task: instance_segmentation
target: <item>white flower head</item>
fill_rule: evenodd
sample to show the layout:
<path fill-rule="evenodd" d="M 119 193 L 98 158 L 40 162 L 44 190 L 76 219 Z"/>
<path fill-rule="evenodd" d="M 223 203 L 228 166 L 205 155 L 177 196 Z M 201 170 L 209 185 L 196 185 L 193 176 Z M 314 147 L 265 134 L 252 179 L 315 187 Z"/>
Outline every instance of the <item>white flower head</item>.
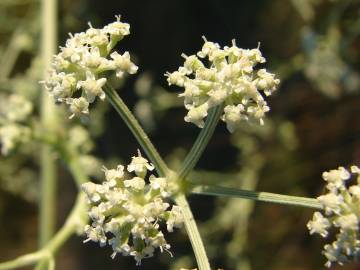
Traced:
<path fill-rule="evenodd" d="M 120 79 L 126 73 L 131 74 L 135 74 L 138 68 L 130 59 L 130 55 L 127 51 L 122 55 L 112 51 L 115 46 L 122 38 L 130 33 L 130 25 L 120 21 L 120 16 L 117 16 L 115 22 L 108 25 L 101 29 L 93 28 L 89 22 L 89 28 L 84 32 L 78 33 L 74 35 L 71 34 L 64 47 L 60 47 L 60 53 L 54 56 L 51 69 L 49 71 L 48 78 L 43 83 L 51 96 L 53 96 L 56 102 L 69 104 L 72 113 L 70 117 L 79 116 L 83 116 L 89 113 L 88 107 L 98 97 L 102 100 L 106 99 L 103 89 L 107 80 L 103 72 L 114 71 Z M 86 98 L 86 103 L 76 97 Z M 77 106 L 80 101 L 82 107 Z M 78 91 L 81 91 L 81 95 L 78 95 Z"/>
<path fill-rule="evenodd" d="M 249 50 L 238 48 L 233 40 L 231 47 L 224 47 L 223 49 L 216 43 L 208 41 L 204 38 L 205 42 L 201 50 L 195 55 L 188 56 L 181 54 L 185 58 L 184 65 L 176 71 L 172 73 L 166 72 L 168 84 L 186 88 L 183 93 L 178 96 L 184 97 L 184 106 L 189 112 L 184 118 L 186 122 L 190 122 L 202 128 L 209 109 L 224 103 L 224 113 L 221 118 L 227 125 L 228 130 L 231 132 L 235 131 L 240 121 L 255 121 L 263 125 L 265 115 L 270 109 L 264 97 L 269 96 L 276 90 L 280 82 L 275 76 L 264 69 L 255 70 L 257 64 L 265 63 L 265 59 L 261 54 L 259 48 Z M 210 64 L 208 68 L 199 57 L 207 59 Z M 233 115 L 237 112 L 238 116 Z"/>
<path fill-rule="evenodd" d="M 103 168 L 106 180 L 101 184 L 97 184 L 88 182 L 82 185 L 82 189 L 87 196 L 90 207 L 88 213 L 91 220 L 90 225 L 86 225 L 84 229 L 87 238 L 84 242 L 92 241 L 97 242 L 102 246 L 109 244 L 112 248 L 113 252 L 110 257 L 115 258 L 117 254 L 134 257 L 137 265 L 140 265 L 143 259 L 154 256 L 155 251 L 159 249 L 162 253 L 165 249 L 170 254 L 170 246 L 166 240 L 160 223 L 164 222 L 169 232 L 172 232 L 174 227 L 181 227 L 183 221 L 183 217 L 179 206 L 172 206 L 170 211 L 170 204 L 164 200 L 173 193 L 168 189 L 167 178 L 157 177 L 152 174 L 149 178 L 150 185 L 145 182 L 146 170 L 152 170 L 155 168 L 138 152 L 138 156 L 133 158 L 128 167 L 128 172 L 134 172 L 136 176 L 130 178 L 124 174 L 124 166 L 120 165 L 113 169 Z"/>
<path fill-rule="evenodd" d="M 350 171 L 341 166 L 337 169 L 331 170 L 323 173 L 323 178 L 327 183 L 328 193 L 317 198 L 325 211 L 325 217 L 319 212 L 315 212 L 312 220 L 307 223 L 311 234 L 315 233 L 319 234 L 323 237 L 326 237 L 331 227 L 339 228 L 339 232 L 336 236 L 336 240 L 331 244 L 325 244 L 323 253 L 327 259 L 326 266 L 330 267 L 333 263 L 337 263 L 341 265 L 349 261 L 360 259 L 360 241 L 359 237 L 360 209 L 360 183 L 356 181 L 357 183 L 348 187 L 347 183 L 358 179 L 359 175 L 359 171 L 356 166 L 352 166 Z"/>

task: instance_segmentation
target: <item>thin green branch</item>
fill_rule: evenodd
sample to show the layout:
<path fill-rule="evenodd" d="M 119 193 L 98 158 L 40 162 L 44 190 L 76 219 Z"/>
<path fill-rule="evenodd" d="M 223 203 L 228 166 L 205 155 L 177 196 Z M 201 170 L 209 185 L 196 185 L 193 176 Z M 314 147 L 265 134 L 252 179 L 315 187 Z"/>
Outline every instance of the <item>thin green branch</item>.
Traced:
<path fill-rule="evenodd" d="M 197 138 L 190 151 L 186 157 L 184 161 L 180 170 L 179 175 L 180 179 L 184 179 L 191 171 L 196 165 L 206 147 L 214 132 L 223 110 L 223 105 L 221 104 L 211 109 L 206 121 L 205 125 L 202 129 Z"/>
<path fill-rule="evenodd" d="M 54 233 L 56 220 L 56 201 L 57 177 L 56 173 L 57 169 L 55 157 L 52 149 L 48 146 L 43 146 L 41 152 L 41 186 L 39 212 L 40 219 L 39 226 L 39 243 L 40 247 L 44 246 L 49 240 Z M 44 72 L 44 76 L 45 76 L 52 60 L 52 57 L 56 50 L 57 38 L 57 21 L 56 17 L 57 9 L 57 0 L 41 0 L 42 32 L 42 48 L 41 48 Z M 41 98 L 41 121 L 43 126 L 49 131 L 54 130 L 58 120 L 56 116 L 55 106 L 46 91 L 43 91 Z"/>
<path fill-rule="evenodd" d="M 106 93 L 106 96 L 112 105 L 124 121 L 131 131 L 143 149 L 150 160 L 154 165 L 158 171 L 159 175 L 164 176 L 167 174 L 168 169 L 165 163 L 152 143 L 147 135 L 143 130 L 141 126 L 123 101 L 112 87 L 112 86 L 107 83 L 104 88 L 104 92 Z"/>
<path fill-rule="evenodd" d="M 83 193 L 79 193 L 75 204 L 64 225 L 54 236 L 43 248 L 36 252 L 21 256 L 11 261 L 3 263 L 0 263 L 0 270 L 4 270 L 13 269 L 26 266 L 33 265 L 37 263 L 46 263 L 48 260 L 48 265 L 51 266 L 55 262 L 51 262 L 51 258 L 55 255 L 60 248 L 77 230 L 80 226 L 84 226 L 87 221 L 87 217 L 86 212 L 87 206 L 84 194 Z"/>
<path fill-rule="evenodd" d="M 65 162 L 69 170 L 74 178 L 74 180 L 79 188 L 82 184 L 88 181 L 88 177 L 84 172 L 79 165 L 78 154 L 70 148 L 63 142 L 61 142 L 61 138 L 55 136 L 51 136 L 51 134 L 45 134 L 42 129 L 38 127 L 32 134 L 32 138 L 40 143 L 49 147 L 60 155 L 62 160 Z"/>
<path fill-rule="evenodd" d="M 45 253 L 41 251 L 39 251 L 21 256 L 11 261 L 0 263 L 0 270 L 3 270 L 14 269 L 27 266 L 32 265 L 41 260 L 45 258 Z"/>
<path fill-rule="evenodd" d="M 304 207 L 316 209 L 322 209 L 321 205 L 316 199 L 312 198 L 284 195 L 272 193 L 264 192 L 259 192 L 247 190 L 238 189 L 216 186 L 204 185 L 198 186 L 194 185 L 192 192 L 194 194 L 200 195 L 221 196 L 236 197 L 240 198 L 279 204 Z"/>
<path fill-rule="evenodd" d="M 109 101 L 116 110 L 127 125 L 151 161 L 155 166 L 160 176 L 168 176 L 170 171 L 156 149 L 151 142 L 148 137 L 139 124 L 126 105 L 118 95 L 114 89 L 108 84 L 105 84 L 104 90 Z M 190 208 L 184 194 L 180 194 L 174 199 L 177 204 L 183 211 L 185 226 L 193 248 L 198 265 L 199 270 L 210 270 L 210 266 L 208 260 L 203 244 Z"/>
<path fill-rule="evenodd" d="M 88 219 L 87 214 L 87 205 L 85 196 L 81 191 L 77 197 L 76 201 L 69 215 L 61 229 L 54 235 L 52 239 L 45 244 L 40 250 L 17 258 L 8 262 L 0 263 L 0 270 L 12 269 L 37 264 L 38 269 L 54 269 L 55 265 L 54 257 L 57 252 L 72 235 L 76 232 L 78 228 L 85 225 Z M 73 153 L 70 149 L 64 147 L 64 148 L 54 143 L 54 139 L 47 136 L 37 135 L 33 137 L 40 142 L 56 149 L 66 163 L 74 179 L 78 186 L 88 181 L 87 177 L 79 165 L 77 155 Z"/>
<path fill-rule="evenodd" d="M 199 232 L 194 218 L 188 203 L 184 195 L 180 193 L 175 199 L 175 201 L 179 207 L 181 207 L 185 222 L 185 227 L 191 243 L 193 248 L 197 263 L 200 270 L 211 270 L 210 266 L 202 240 L 201 236 Z"/>

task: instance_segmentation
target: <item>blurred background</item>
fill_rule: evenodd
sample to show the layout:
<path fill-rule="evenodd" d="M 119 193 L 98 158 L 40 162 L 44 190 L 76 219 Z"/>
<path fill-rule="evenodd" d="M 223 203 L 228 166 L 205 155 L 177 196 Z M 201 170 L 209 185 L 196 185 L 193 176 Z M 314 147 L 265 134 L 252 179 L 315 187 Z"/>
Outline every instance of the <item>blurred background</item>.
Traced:
<path fill-rule="evenodd" d="M 120 13 L 123 20 L 131 25 L 131 35 L 121 41 L 118 48 L 120 52 L 129 51 L 139 68 L 137 74 L 115 84 L 120 94 L 136 115 L 160 152 L 172 168 L 177 168 L 195 140 L 199 128 L 182 120 L 186 112 L 182 105 L 182 99 L 177 97 L 180 89 L 168 86 L 163 73 L 177 69 L 183 62 L 181 52 L 189 55 L 199 51 L 203 43 L 202 36 L 223 46 L 229 45 L 234 37 L 241 48 L 255 48 L 261 43 L 260 49 L 267 60 L 265 67 L 281 79 L 279 90 L 269 100 L 271 110 L 263 128 L 245 124 L 235 134 L 229 134 L 223 123 L 218 126 L 214 136 L 191 177 L 199 182 L 300 196 L 315 197 L 325 192 L 322 171 L 353 164 L 360 165 L 360 89 L 359 65 L 360 43 L 360 3 L 355 0 L 258 0 L 251 1 L 225 0 L 192 1 L 184 0 L 133 1 L 129 0 L 107 1 L 59 0 L 58 15 L 59 45 L 63 45 L 69 34 L 86 30 L 89 20 L 96 29 L 112 21 Z M 322 246 L 331 240 L 309 235 L 306 225 L 314 210 L 260 203 L 237 199 L 190 196 L 190 203 L 214 268 L 245 270 L 287 270 L 324 269 L 325 258 L 321 254 Z M 8 158 L 0 157 L 0 262 L 37 249 L 37 211 L 39 168 L 37 146 L 30 143 Z M 37 104 L 39 100 L 41 69 L 39 62 L 40 44 L 40 2 L 36 0 L 0 0 L 0 92 L 14 92 L 22 94 Z M 84 163 L 92 179 L 101 179 L 101 164 L 110 167 L 122 161 L 128 162 L 139 146 L 117 114 L 107 103 L 97 102 L 89 120 L 84 127 L 90 132 L 84 140 Z M 83 237 L 74 237 L 62 249 L 57 258 L 57 269 L 139 269 L 132 258 L 118 256 L 113 261 L 110 257 L 111 248 L 99 248 L 96 243 L 82 243 Z M 183 229 L 166 236 L 172 247 L 173 259 L 165 252 L 142 262 L 141 269 L 171 269 L 190 268 L 195 266 L 192 249 Z M 59 171 L 57 224 L 61 226 L 72 206 L 77 190 L 65 168 L 60 166 Z M 360 264 L 353 263 L 340 268 L 345 270 L 360 269 Z"/>

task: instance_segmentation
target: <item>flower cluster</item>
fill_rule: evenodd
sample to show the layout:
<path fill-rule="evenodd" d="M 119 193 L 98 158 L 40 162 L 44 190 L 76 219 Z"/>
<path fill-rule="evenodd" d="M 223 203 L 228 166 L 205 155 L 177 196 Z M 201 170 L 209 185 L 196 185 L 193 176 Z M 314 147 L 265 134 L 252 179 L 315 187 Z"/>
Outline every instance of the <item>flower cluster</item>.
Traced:
<path fill-rule="evenodd" d="M 15 149 L 18 144 L 26 142 L 30 139 L 31 131 L 29 127 L 25 125 L 25 122 L 31 113 L 33 108 L 31 103 L 22 96 L 17 94 L 13 94 L 8 96 L 2 95 L 0 97 L 0 133 L 1 153 L 4 155 L 8 155 L 11 151 Z"/>
<path fill-rule="evenodd" d="M 310 234 L 317 233 L 323 237 L 327 237 L 331 227 L 339 228 L 339 232 L 336 236 L 336 240 L 331 244 L 325 244 L 323 253 L 327 259 L 325 266 L 330 267 L 332 263 L 336 262 L 341 265 L 352 259 L 356 260 L 360 258 L 360 237 L 359 233 L 360 211 L 360 169 L 356 166 L 352 166 L 350 171 L 342 167 L 323 173 L 323 178 L 327 183 L 327 187 L 328 193 L 317 198 L 321 204 L 325 212 L 325 216 L 319 212 L 315 212 L 312 220 L 308 222 L 307 226 L 310 230 Z M 352 185 L 346 185 L 346 182 L 351 181 L 352 175 L 356 178 L 356 183 Z"/>
<path fill-rule="evenodd" d="M 167 188 L 167 179 L 161 178 L 150 175 L 148 184 L 144 181 L 148 171 L 153 171 L 154 166 L 144 158 L 139 153 L 126 168 L 128 173 L 133 172 L 136 176 L 130 178 L 126 177 L 124 166 L 118 165 L 116 169 L 104 169 L 106 181 L 101 184 L 97 184 L 89 182 L 82 185 L 82 189 L 86 194 L 90 205 L 89 216 L 93 222 L 85 227 L 85 232 L 88 238 L 84 242 L 91 241 L 99 242 L 100 246 L 111 245 L 113 250 L 111 257 L 114 258 L 118 252 L 125 256 L 132 256 L 135 258 L 137 265 L 141 265 L 141 260 L 145 258 L 152 257 L 156 248 L 163 250 L 169 251 L 170 246 L 166 241 L 163 233 L 160 228 L 160 221 L 166 221 L 167 231 L 172 232 L 174 227 L 180 227 L 183 221 L 183 217 L 180 208 L 174 204 L 170 210 L 170 204 L 163 200 L 171 195 Z"/>
<path fill-rule="evenodd" d="M 272 94 L 276 89 L 279 83 L 279 79 L 275 79 L 275 75 L 268 72 L 264 69 L 254 70 L 255 66 L 260 63 L 264 63 L 265 59 L 258 48 L 254 49 L 242 49 L 237 47 L 234 40 L 231 47 L 226 46 L 222 49 L 217 43 L 209 42 L 204 38 L 205 42 L 201 50 L 195 55 L 188 56 L 182 55 L 185 59 L 184 65 L 174 72 L 165 74 L 168 78 L 169 85 L 176 85 L 185 89 L 184 93 L 178 95 L 184 98 L 184 104 L 188 112 L 184 119 L 187 122 L 191 122 L 202 128 L 209 109 L 224 102 L 224 113 L 221 118 L 227 125 L 228 131 L 233 132 L 236 128 L 241 120 L 254 120 L 259 121 L 262 125 L 265 113 L 269 111 L 269 107 L 266 102 L 263 95 L 268 96 Z M 199 58 L 207 58 L 209 63 L 208 69 Z"/>
<path fill-rule="evenodd" d="M 106 78 L 101 76 L 104 72 L 111 71 L 115 71 L 118 78 L 122 78 L 125 73 L 133 74 L 137 72 L 138 67 L 131 61 L 129 52 L 126 52 L 122 55 L 115 51 L 111 53 L 112 50 L 117 43 L 130 33 L 130 25 L 120 21 L 120 16 L 116 16 L 117 20 L 101 29 L 94 28 L 89 24 L 90 28 L 84 32 L 78 33 L 70 36 L 66 43 L 65 47 L 61 47 L 61 52 L 53 57 L 52 67 L 49 72 L 48 79 L 42 82 L 53 97 L 56 102 L 68 104 L 71 114 L 70 118 L 77 116 L 86 116 L 89 112 L 89 104 L 93 102 L 97 96 L 102 100 L 106 97 L 103 88 L 107 80 Z M 80 90 L 82 93 L 75 93 Z"/>

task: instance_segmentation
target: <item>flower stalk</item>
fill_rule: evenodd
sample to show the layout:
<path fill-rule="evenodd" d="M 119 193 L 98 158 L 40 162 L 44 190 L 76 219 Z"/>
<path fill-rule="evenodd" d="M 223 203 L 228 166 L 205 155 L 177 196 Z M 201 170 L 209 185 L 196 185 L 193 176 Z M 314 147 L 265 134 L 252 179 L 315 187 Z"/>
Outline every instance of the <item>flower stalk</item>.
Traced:
<path fill-rule="evenodd" d="M 39 244 L 41 248 L 43 246 L 49 241 L 55 230 L 56 191 L 56 161 L 51 147 L 44 145 L 41 151 L 41 193 L 39 209 L 40 213 L 39 232 Z M 57 9 L 57 0 L 43 0 L 41 5 L 42 11 L 42 52 L 43 66 L 45 74 L 50 66 L 52 58 L 56 50 L 57 38 L 57 21 L 56 17 Z M 45 90 L 41 96 L 41 123 L 49 130 L 54 130 L 57 122 L 56 111 L 55 106 L 48 95 Z"/>
<path fill-rule="evenodd" d="M 3 263 L 0 263 L 0 270 L 14 269 L 31 265 L 38 263 L 38 265 L 47 263 L 51 265 L 52 258 L 66 241 L 75 233 L 79 226 L 83 225 L 87 222 L 85 197 L 83 193 L 79 193 L 74 207 L 62 228 L 58 231 L 50 241 L 42 248 L 38 251 L 21 256 L 11 261 Z"/>
<path fill-rule="evenodd" d="M 312 198 L 285 195 L 273 193 L 265 192 L 260 192 L 224 187 L 208 185 L 193 185 L 192 193 L 198 195 L 221 196 L 232 197 L 236 197 L 244 199 L 248 199 L 258 201 L 267 202 L 285 205 L 297 206 L 310 208 L 317 209 L 322 209 L 321 205 L 316 199 Z"/>
<path fill-rule="evenodd" d="M 223 106 L 222 104 L 212 108 L 206 121 L 204 126 L 198 136 L 190 151 L 186 157 L 183 163 L 179 173 L 179 179 L 185 179 L 186 177 L 196 165 L 201 156 L 205 149 L 214 132 L 218 122 L 219 122 L 220 116 L 223 110 Z"/>
<path fill-rule="evenodd" d="M 131 131 L 143 149 L 150 160 L 154 165 L 160 176 L 166 176 L 168 169 L 165 163 L 152 143 L 149 138 L 140 125 L 136 119 L 126 105 L 116 92 L 114 88 L 110 84 L 106 83 L 104 87 L 104 91 L 107 98 L 123 120 Z"/>
<path fill-rule="evenodd" d="M 0 263 L 0 270 L 14 269 L 37 264 L 36 265 L 35 269 L 39 270 L 42 269 L 46 269 L 50 270 L 55 269 L 55 256 L 58 251 L 71 236 L 79 230 L 79 228 L 86 224 L 88 219 L 87 214 L 87 206 L 85 196 L 83 193 L 79 193 L 75 203 L 69 215 L 61 229 L 42 247 L 38 251 L 21 256 L 8 262 Z M 45 146 L 49 147 L 52 151 L 56 151 L 61 157 L 67 165 L 70 172 L 78 186 L 88 181 L 87 177 L 84 173 L 79 164 L 79 161 L 76 153 L 67 147 L 62 147 L 61 143 L 55 138 L 41 132 L 34 132 L 33 138 Z"/>

